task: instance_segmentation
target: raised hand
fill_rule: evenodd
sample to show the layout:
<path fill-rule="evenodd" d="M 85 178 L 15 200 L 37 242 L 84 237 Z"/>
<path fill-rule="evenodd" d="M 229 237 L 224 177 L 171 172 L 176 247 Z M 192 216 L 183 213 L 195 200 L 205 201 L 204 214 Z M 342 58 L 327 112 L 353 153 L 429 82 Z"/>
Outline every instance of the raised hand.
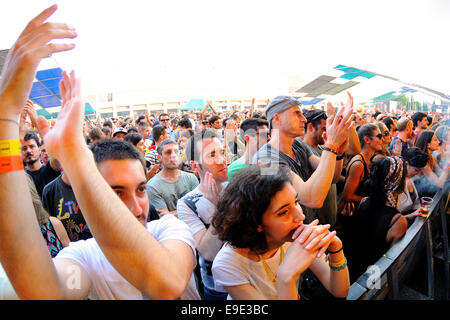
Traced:
<path fill-rule="evenodd" d="M 204 197 L 208 200 L 215 205 L 217 205 L 218 200 L 219 196 L 219 191 L 212 174 L 210 172 L 206 172 L 204 178 L 204 189 L 203 187 L 204 193 Z"/>
<path fill-rule="evenodd" d="M 84 109 L 84 105 L 81 100 L 81 94 L 80 81 L 76 78 L 74 70 L 69 76 L 64 70 L 63 75 L 63 79 L 60 83 L 60 91 L 62 99 L 61 109 L 54 127 L 50 130 L 49 125 L 45 118 L 41 116 L 37 119 L 40 131 L 44 136 L 47 150 L 50 156 L 54 157 L 59 160 L 63 160 L 65 156 L 73 157 L 73 152 L 81 147 L 86 147 L 85 139 L 83 135 Z"/>
<path fill-rule="evenodd" d="M 346 105 L 340 108 L 336 114 L 328 117 L 327 122 L 326 128 L 327 136 L 327 144 L 329 144 L 338 147 L 345 143 L 348 138 L 350 128 L 353 126 L 353 114 L 352 116 L 353 108 L 353 98 L 349 92 L 347 92 L 348 98 Z"/>
<path fill-rule="evenodd" d="M 44 22 L 56 11 L 57 6 L 53 5 L 41 13 L 36 17 L 30 21 L 8 53 L 3 70 L 0 82 L 0 115 L 9 117 L 14 119 L 18 118 L 25 105 L 32 86 L 36 71 L 41 59 L 51 56 L 54 53 L 69 50 L 74 48 L 75 44 L 57 43 L 48 43 L 55 39 L 75 38 L 78 35 L 74 29 L 65 24 Z"/>

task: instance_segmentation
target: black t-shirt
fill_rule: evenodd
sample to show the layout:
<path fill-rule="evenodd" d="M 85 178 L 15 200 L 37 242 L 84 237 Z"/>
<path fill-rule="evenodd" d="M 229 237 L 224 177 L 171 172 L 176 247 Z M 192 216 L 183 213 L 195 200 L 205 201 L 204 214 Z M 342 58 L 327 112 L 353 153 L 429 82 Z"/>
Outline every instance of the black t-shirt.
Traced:
<path fill-rule="evenodd" d="M 60 171 L 56 171 L 51 167 L 49 163 L 45 164 L 47 165 L 42 165 L 40 169 L 32 172 L 26 169 L 26 173 L 30 175 L 32 178 L 36 187 L 38 193 L 42 198 L 42 193 L 45 186 L 49 183 L 55 179 L 60 175 Z"/>
<path fill-rule="evenodd" d="M 66 184 L 62 179 L 62 174 L 58 178 L 46 185 L 43 191 L 42 198 L 43 206 L 51 216 L 57 217 L 63 224 L 68 234 L 70 241 L 86 240 L 93 237 L 88 227 L 78 204 L 71 186 Z"/>

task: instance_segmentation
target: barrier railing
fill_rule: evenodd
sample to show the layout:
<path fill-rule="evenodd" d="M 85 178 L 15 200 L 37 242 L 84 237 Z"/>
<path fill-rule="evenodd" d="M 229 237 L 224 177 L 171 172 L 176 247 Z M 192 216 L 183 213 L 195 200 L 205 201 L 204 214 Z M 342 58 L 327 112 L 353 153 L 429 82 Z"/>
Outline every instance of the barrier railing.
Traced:
<path fill-rule="evenodd" d="M 373 300 L 390 299 L 395 300 L 408 299 L 431 300 L 435 299 L 435 258 L 443 259 L 444 267 L 443 299 L 449 299 L 449 254 L 447 228 L 447 221 L 445 209 L 448 201 L 448 190 L 442 190 L 435 194 L 428 218 L 417 217 L 402 239 L 394 245 L 373 265 L 351 285 L 347 300 Z M 411 277 L 412 272 L 417 271 L 415 267 L 424 255 L 424 248 L 427 262 L 427 294 L 424 295 L 410 288 L 405 284 Z M 438 250 L 432 248 L 438 244 L 442 247 Z"/>

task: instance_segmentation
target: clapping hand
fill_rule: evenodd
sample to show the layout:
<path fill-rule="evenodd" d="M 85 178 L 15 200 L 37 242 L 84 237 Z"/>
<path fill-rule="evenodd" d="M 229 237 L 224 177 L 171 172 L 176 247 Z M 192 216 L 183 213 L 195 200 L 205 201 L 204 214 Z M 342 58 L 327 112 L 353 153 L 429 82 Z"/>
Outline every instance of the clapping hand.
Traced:
<path fill-rule="evenodd" d="M 57 6 L 53 5 L 31 20 L 26 27 L 8 53 L 3 70 L 0 82 L 0 114 L 13 119 L 17 119 L 24 108 L 29 95 L 38 65 L 43 58 L 48 57 L 55 53 L 72 49 L 76 45 L 64 43 L 48 43 L 55 39 L 75 38 L 77 34 L 75 30 L 67 25 L 62 23 L 56 23 L 44 22 L 56 11 Z"/>

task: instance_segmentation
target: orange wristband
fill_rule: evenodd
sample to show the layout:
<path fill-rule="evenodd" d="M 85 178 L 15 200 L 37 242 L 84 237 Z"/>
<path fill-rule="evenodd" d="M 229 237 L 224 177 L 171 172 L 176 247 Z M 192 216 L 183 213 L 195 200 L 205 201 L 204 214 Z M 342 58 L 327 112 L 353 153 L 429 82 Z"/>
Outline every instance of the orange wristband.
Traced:
<path fill-rule="evenodd" d="M 20 171 L 24 169 L 23 161 L 21 155 L 15 155 L 13 156 L 6 156 L 0 157 L 0 174 L 2 173 L 6 173 L 16 171 Z"/>
<path fill-rule="evenodd" d="M 325 147 L 328 148 L 336 152 L 337 154 L 338 150 L 338 147 L 331 144 L 325 144 L 324 148 Z"/>

